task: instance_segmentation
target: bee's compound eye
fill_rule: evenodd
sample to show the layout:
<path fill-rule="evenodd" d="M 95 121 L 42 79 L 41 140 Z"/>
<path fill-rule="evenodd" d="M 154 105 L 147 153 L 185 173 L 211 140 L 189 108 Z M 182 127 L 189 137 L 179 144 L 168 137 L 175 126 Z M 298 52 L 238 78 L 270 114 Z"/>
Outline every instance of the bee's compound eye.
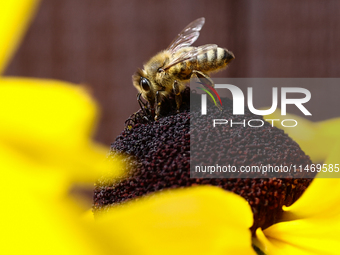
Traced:
<path fill-rule="evenodd" d="M 150 89 L 150 84 L 149 80 L 143 77 L 141 77 L 140 81 L 140 85 L 144 91 L 149 91 Z"/>

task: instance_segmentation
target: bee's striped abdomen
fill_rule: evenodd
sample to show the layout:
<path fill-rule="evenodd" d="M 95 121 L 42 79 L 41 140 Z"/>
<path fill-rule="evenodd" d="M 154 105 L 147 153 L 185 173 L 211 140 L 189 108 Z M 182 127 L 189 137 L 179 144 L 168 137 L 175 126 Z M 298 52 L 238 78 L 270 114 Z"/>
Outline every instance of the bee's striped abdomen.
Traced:
<path fill-rule="evenodd" d="M 213 72 L 223 68 L 227 66 L 228 64 L 234 57 L 233 53 L 223 48 L 217 47 L 206 52 L 198 55 L 191 59 L 179 63 L 173 67 L 172 66 L 171 72 L 176 75 L 178 79 L 183 80 L 187 80 L 191 78 L 192 72 L 194 70 L 201 71 L 207 73 Z M 186 47 L 181 50 L 178 54 L 184 54 L 193 49 L 193 47 Z"/>
<path fill-rule="evenodd" d="M 208 51 L 208 52 L 201 54 L 198 55 L 197 60 L 197 70 L 205 72 L 211 72 L 216 71 L 227 66 L 227 65 L 234 57 L 233 53 L 223 48 L 218 47 L 216 48 Z"/>

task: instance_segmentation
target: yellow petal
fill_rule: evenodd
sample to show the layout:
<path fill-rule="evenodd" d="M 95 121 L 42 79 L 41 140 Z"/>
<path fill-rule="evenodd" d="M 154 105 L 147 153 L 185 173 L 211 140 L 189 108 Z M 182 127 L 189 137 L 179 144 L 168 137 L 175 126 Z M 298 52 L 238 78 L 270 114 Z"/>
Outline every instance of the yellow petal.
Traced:
<path fill-rule="evenodd" d="M 2 74 L 11 57 L 14 53 L 18 46 L 37 8 L 39 1 L 37 0 L 1 0 L 0 3 L 0 68 L 0 75 Z"/>
<path fill-rule="evenodd" d="M 283 222 L 274 225 L 264 230 L 263 234 L 260 229 L 257 232 L 257 238 L 255 242 L 260 248 L 268 254 L 339 254 L 340 246 L 340 178 L 315 178 L 311 184 L 300 198 L 290 207 L 284 207 Z M 339 164 L 340 160 L 340 144 L 338 143 L 324 164 L 328 166 L 331 164 Z"/>
<path fill-rule="evenodd" d="M 91 135 L 96 116 L 96 105 L 89 96 L 82 88 L 56 81 L 16 79 L 0 79 L 0 160 L 1 164 L 0 171 L 1 175 L 0 182 L 1 189 L 0 200 L 3 205 L 0 212 L 1 224 L 1 231 L 0 246 L 1 254 L 77 254 L 92 255 L 108 254 L 105 247 L 101 247 L 102 242 L 91 235 L 91 230 L 93 226 L 81 220 L 83 209 L 67 196 L 72 184 L 86 180 L 93 183 L 96 172 L 103 164 L 108 148 L 99 148 L 91 140 Z"/>
<path fill-rule="evenodd" d="M 334 133 L 333 138 L 334 146 L 332 146 L 332 148 L 325 161 L 322 165 L 323 166 L 323 170 L 319 173 L 318 172 L 317 178 L 340 178 L 340 136 L 339 138 L 340 124 L 338 128 L 337 125 L 333 126 L 334 125 L 327 125 L 331 123 L 337 122 L 336 118 L 335 120 L 330 120 L 330 123 L 324 122 L 322 122 L 326 124 L 321 126 L 325 129 L 324 132 L 329 132 L 329 134 Z"/>
<path fill-rule="evenodd" d="M 73 180 L 92 182 L 112 163 L 106 160 L 107 148 L 94 143 L 91 139 L 94 127 L 97 121 L 97 106 L 83 88 L 62 82 L 50 80 L 7 78 L 0 78 L 0 85 L 0 125 L 0 142 L 10 150 L 20 155 L 21 161 L 30 164 L 38 164 L 50 168 L 63 169 L 64 173 Z M 112 167 L 116 169 L 111 175 L 116 176 L 123 167 L 117 162 Z"/>
<path fill-rule="evenodd" d="M 274 225 L 264 230 L 262 235 L 260 230 L 257 231 L 257 244 L 267 255 L 276 254 L 274 255 L 281 254 L 297 255 L 304 254 L 332 254 L 336 255 L 339 254 L 340 244 L 340 217 L 331 217 L 329 218 L 312 218 L 283 222 Z"/>
<path fill-rule="evenodd" d="M 82 209 L 70 199 L 65 196 L 70 188 L 70 183 L 63 169 L 50 168 L 46 165 L 42 165 L 34 161 L 30 161 L 24 158 L 21 153 L 0 143 L 0 153 L 1 171 L 0 185 L 3 192 L 0 193 L 0 200 L 2 204 L 0 213 L 1 223 L 1 233 L 0 244 L 1 254 L 57 254 L 55 255 L 64 254 L 106 254 L 104 253 L 98 253 L 97 244 L 90 238 L 89 229 L 80 219 Z"/>
<path fill-rule="evenodd" d="M 330 171 L 331 168 L 333 172 L 320 172 L 300 198 L 291 207 L 284 207 L 285 212 L 284 217 L 286 220 L 316 217 L 320 218 L 329 217 L 332 215 L 340 215 L 340 178 L 321 178 L 324 177 L 339 177 L 340 165 L 340 140 L 336 145 L 323 165 L 325 170 Z"/>
<path fill-rule="evenodd" d="M 340 179 L 322 179 L 318 178 L 313 180 L 311 184 L 305 192 L 300 199 L 293 204 L 292 206 L 283 208 L 285 212 L 284 216 L 283 216 L 285 220 L 299 219 L 310 218 L 326 218 L 330 217 L 335 214 L 340 214 Z"/>
<path fill-rule="evenodd" d="M 248 203 L 242 198 L 234 194 L 213 186 L 200 186 L 202 187 L 180 189 L 166 192 L 118 207 L 114 207 L 109 213 L 101 216 L 97 223 L 103 226 L 94 235 L 101 236 L 115 236 L 111 242 L 113 247 L 118 250 L 115 254 L 160 254 L 164 255 L 183 254 L 207 255 L 214 254 L 256 254 L 251 247 L 251 234 L 249 229 L 252 224 L 252 213 Z"/>
<path fill-rule="evenodd" d="M 110 254 L 102 251 L 99 240 L 92 239 L 90 232 L 90 227 L 82 222 L 80 216 L 81 215 L 76 205 L 67 199 L 63 198 L 58 198 L 52 195 L 48 196 L 30 190 L 29 185 L 25 186 L 13 186 L 0 194 L 1 202 L 6 206 L 3 206 L 0 213 L 1 221 L 1 233 L 0 244 L 1 254 L 34 254 L 39 255 L 52 254 L 59 255 L 61 254 L 70 255 L 78 254 L 91 255 Z M 32 185 L 36 184 L 33 181 Z"/>
<path fill-rule="evenodd" d="M 291 138 L 299 144 L 301 148 L 306 154 L 310 156 L 312 161 L 316 163 L 324 161 L 332 150 L 335 144 L 336 139 L 340 137 L 338 130 L 340 129 L 340 119 L 338 118 L 320 122 L 313 122 L 298 116 L 291 114 L 287 114 L 284 119 L 295 119 L 298 123 L 297 127 L 283 127 L 279 121 L 274 121 L 275 126 L 279 128 L 284 130 Z M 266 119 L 283 119 L 280 113 L 280 108 L 272 114 L 264 117 Z"/>

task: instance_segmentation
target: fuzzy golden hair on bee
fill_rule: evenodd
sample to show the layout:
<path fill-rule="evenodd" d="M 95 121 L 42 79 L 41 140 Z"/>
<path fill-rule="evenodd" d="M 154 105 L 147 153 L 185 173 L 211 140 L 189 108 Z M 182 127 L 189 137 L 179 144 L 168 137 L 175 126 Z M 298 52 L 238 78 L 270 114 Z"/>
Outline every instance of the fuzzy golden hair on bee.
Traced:
<path fill-rule="evenodd" d="M 191 46 L 199 37 L 199 33 L 205 22 L 205 18 L 200 18 L 195 20 L 185 27 L 171 43 L 168 48 L 158 53 L 147 62 L 142 69 L 138 70 L 133 77 L 133 84 L 139 92 L 138 99 L 141 95 L 148 103 L 150 108 L 156 110 L 151 112 L 155 113 L 155 120 L 159 117 L 162 106 L 162 101 L 170 95 L 174 94 L 178 112 L 182 103 L 181 94 L 186 87 L 185 84 L 191 77 L 196 77 L 209 83 L 212 88 L 215 85 L 209 77 L 209 74 L 223 69 L 235 58 L 232 52 L 219 47 L 215 44 L 208 44 L 197 47 Z"/>

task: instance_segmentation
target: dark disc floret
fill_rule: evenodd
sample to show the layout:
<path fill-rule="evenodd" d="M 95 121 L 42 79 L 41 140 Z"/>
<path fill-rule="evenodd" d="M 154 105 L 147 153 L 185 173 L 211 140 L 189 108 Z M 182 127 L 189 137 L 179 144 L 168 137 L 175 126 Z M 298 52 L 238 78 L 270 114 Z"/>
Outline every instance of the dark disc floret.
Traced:
<path fill-rule="evenodd" d="M 190 119 L 194 118 L 198 120 L 201 113 L 200 105 L 189 107 L 190 89 L 183 91 L 183 104 L 180 113 L 176 113 L 174 99 L 170 97 L 165 103 L 163 117 L 156 121 L 151 121 L 146 111 L 140 111 L 132 115 L 126 123 L 126 127 L 111 146 L 110 156 L 123 153 L 128 156 L 129 166 L 127 170 L 127 176 L 111 185 L 107 185 L 105 181 L 99 180 L 94 191 L 94 210 L 101 210 L 107 206 L 117 204 L 165 189 L 185 187 L 200 185 L 214 185 L 235 193 L 246 199 L 251 206 L 254 218 L 253 232 L 257 227 L 265 228 L 280 220 L 283 205 L 289 206 L 298 199 L 311 182 L 312 178 L 293 178 L 287 175 L 281 178 L 190 178 L 190 157 L 199 158 L 205 157 L 200 155 L 191 155 L 190 146 L 190 137 L 201 138 L 199 146 L 208 148 L 209 152 L 214 154 L 226 165 L 244 164 L 249 165 L 271 164 L 284 165 L 292 164 L 305 166 L 312 163 L 310 159 L 290 137 L 281 130 L 266 123 L 262 128 L 245 128 L 239 125 L 231 128 L 213 129 L 206 126 L 207 121 L 202 121 L 202 127 L 190 131 Z M 236 117 L 232 115 L 232 99 L 222 98 L 224 109 L 222 113 L 217 107 L 209 107 L 209 117 L 229 119 Z M 246 111 L 244 118 L 263 118 Z M 196 122 L 195 127 L 200 127 L 200 122 Z M 230 142 L 226 146 L 226 140 Z M 200 150 L 192 150 L 196 153 Z"/>

